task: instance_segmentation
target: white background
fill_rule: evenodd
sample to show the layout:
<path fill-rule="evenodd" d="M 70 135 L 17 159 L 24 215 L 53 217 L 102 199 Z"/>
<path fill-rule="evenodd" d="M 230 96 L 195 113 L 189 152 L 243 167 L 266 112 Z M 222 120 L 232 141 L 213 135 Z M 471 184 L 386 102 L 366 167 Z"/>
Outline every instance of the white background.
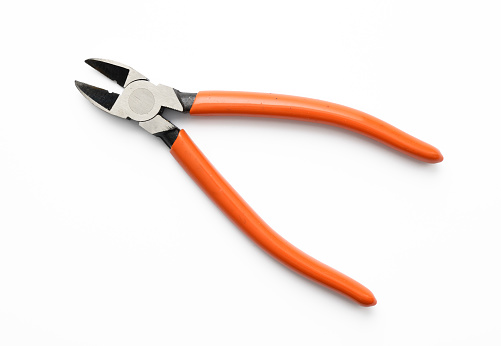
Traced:
<path fill-rule="evenodd" d="M 4 4 L 2 22 L 2 119 L 0 130 L 0 345 L 499 345 L 501 341 L 500 163 L 501 25 L 499 1 L 199 1 L 21 1 Z M 73 85 L 75 78 L 117 92 L 121 89 L 84 63 L 90 57 L 109 58 L 132 66 L 152 80 L 184 91 L 231 90 L 271 92 L 304 96 L 340 103 L 370 113 L 439 148 L 446 159 L 438 165 L 424 164 L 351 132 L 321 125 L 268 119 L 172 117 L 172 121 L 185 130 L 232 185 L 276 231 L 305 252 L 360 281 L 375 293 L 379 305 L 365 309 L 291 272 L 265 254 L 228 221 L 181 169 L 162 142 L 131 123 L 100 112 L 82 97 Z"/>

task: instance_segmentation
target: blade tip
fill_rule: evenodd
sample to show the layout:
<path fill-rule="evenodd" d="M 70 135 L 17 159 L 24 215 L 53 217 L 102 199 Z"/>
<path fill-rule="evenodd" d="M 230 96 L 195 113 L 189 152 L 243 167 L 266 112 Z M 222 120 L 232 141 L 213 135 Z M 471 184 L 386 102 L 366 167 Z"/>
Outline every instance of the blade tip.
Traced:
<path fill-rule="evenodd" d="M 86 84 L 84 83 L 83 83 L 77 80 L 74 81 L 74 82 L 77 89 L 81 92 L 82 92 L 82 87 Z"/>
<path fill-rule="evenodd" d="M 100 60 L 102 59 L 90 58 L 88 60 L 87 58 L 84 62 L 89 65 L 91 66 Z"/>

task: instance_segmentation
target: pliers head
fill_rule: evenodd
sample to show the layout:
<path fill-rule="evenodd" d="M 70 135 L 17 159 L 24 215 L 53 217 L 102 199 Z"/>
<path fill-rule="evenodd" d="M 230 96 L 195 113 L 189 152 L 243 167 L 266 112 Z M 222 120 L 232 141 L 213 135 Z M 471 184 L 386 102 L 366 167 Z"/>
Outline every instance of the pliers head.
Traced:
<path fill-rule="evenodd" d="M 126 65 L 108 60 L 102 59 L 87 59 L 86 63 L 107 77 L 115 81 L 125 89 L 120 95 L 76 80 L 75 84 L 78 89 L 92 104 L 108 113 L 122 118 L 136 121 L 142 127 L 152 134 L 155 134 L 175 128 L 173 124 L 160 116 L 164 108 L 168 108 L 182 112 L 183 107 L 176 93 L 176 89 L 162 85 L 155 85 L 149 81 L 147 77 Z"/>

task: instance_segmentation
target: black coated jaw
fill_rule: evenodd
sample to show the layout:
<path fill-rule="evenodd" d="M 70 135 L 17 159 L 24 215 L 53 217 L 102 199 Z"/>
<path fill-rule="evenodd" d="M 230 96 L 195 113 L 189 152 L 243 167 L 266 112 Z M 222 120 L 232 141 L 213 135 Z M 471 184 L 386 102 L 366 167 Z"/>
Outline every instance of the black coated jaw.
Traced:
<path fill-rule="evenodd" d="M 89 59 L 85 60 L 85 64 L 86 63 L 110 79 L 117 82 L 120 86 L 124 87 L 130 70 L 125 67 L 117 65 L 116 63 L 112 64 L 102 59 Z"/>
<path fill-rule="evenodd" d="M 110 111 L 120 95 L 101 88 L 96 87 L 79 81 L 75 81 L 75 85 L 80 92 L 95 105 L 100 108 L 108 112 Z"/>
<path fill-rule="evenodd" d="M 144 80 L 148 81 L 149 79 L 131 67 L 121 63 L 110 60 L 104 59 L 94 59 L 85 60 L 86 63 L 105 76 L 110 79 L 117 82 L 121 86 L 125 88 L 131 83 L 138 80 Z"/>

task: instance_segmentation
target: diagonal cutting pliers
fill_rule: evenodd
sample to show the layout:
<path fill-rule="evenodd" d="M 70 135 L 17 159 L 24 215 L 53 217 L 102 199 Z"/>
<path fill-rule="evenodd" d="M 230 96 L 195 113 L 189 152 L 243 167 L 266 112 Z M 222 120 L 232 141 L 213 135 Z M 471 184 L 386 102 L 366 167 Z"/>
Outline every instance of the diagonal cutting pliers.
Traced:
<path fill-rule="evenodd" d="M 351 130 L 369 137 L 421 161 L 432 163 L 442 162 L 443 158 L 438 149 L 368 114 L 337 104 L 306 98 L 265 93 L 214 91 L 207 91 L 196 93 L 185 93 L 164 85 L 153 85 L 146 77 L 130 67 L 120 63 L 102 59 L 87 59 L 86 63 L 124 88 L 121 94 L 112 93 L 100 88 L 80 82 L 75 81 L 76 87 L 91 103 L 106 112 L 124 119 L 133 120 L 148 132 L 160 138 L 170 148 L 170 152 L 183 168 L 220 209 L 246 234 L 263 249 L 283 264 L 314 281 L 336 291 L 354 300 L 364 306 L 376 305 L 376 299 L 370 290 L 354 280 L 307 255 L 282 238 L 263 221 L 218 172 L 193 142 L 185 131 L 179 129 L 163 116 L 163 110 L 168 109 L 196 116 L 244 116 L 281 118 L 321 123 Z"/>

